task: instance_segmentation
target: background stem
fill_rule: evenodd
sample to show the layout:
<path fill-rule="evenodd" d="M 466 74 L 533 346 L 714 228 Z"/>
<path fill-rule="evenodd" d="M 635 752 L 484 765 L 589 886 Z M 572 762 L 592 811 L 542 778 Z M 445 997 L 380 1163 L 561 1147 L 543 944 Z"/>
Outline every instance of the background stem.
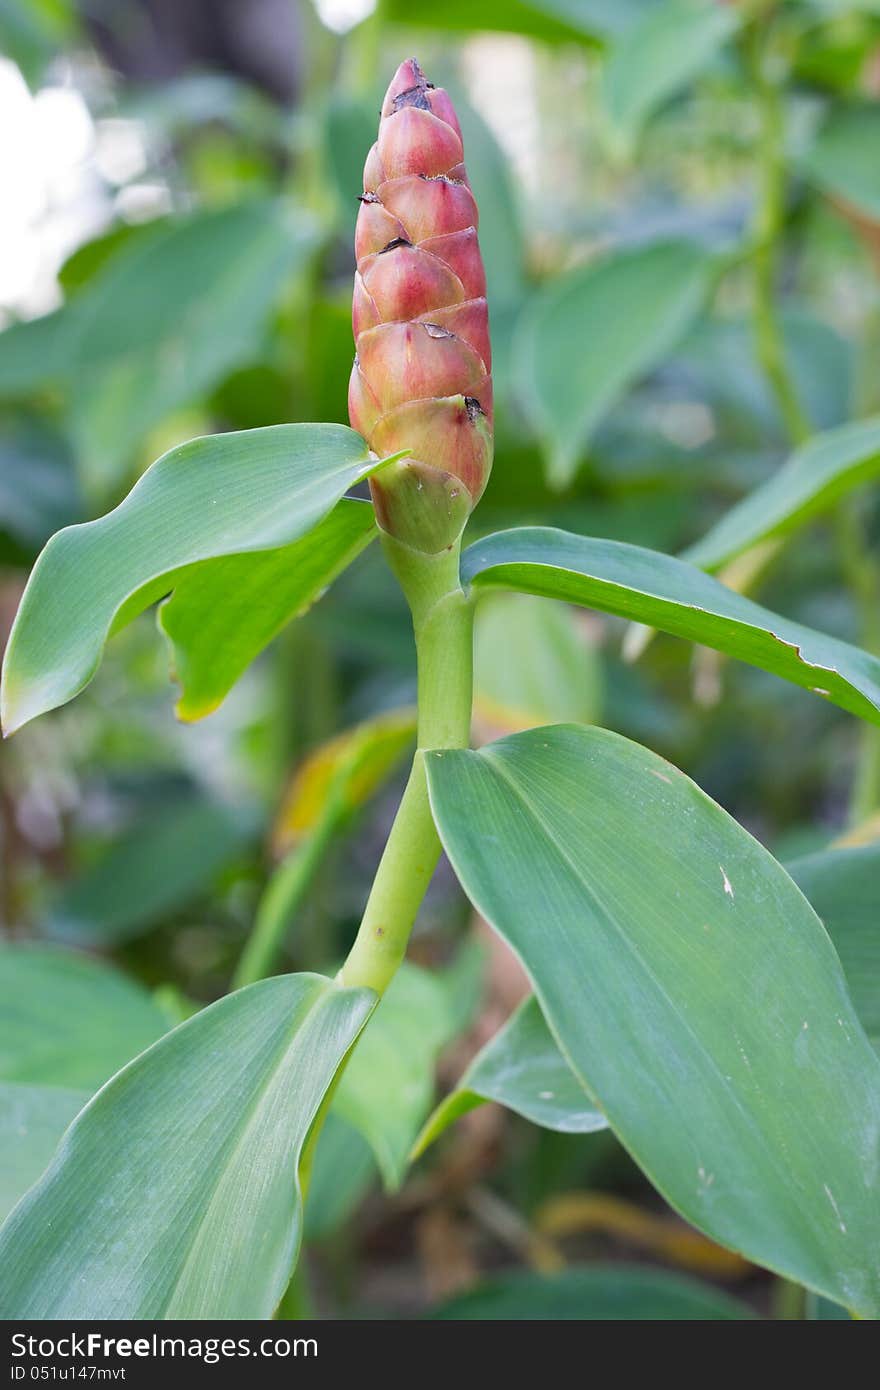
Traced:
<path fill-rule="evenodd" d="M 756 355 L 793 445 L 802 444 L 813 432 L 813 426 L 801 402 L 786 360 L 784 336 L 777 308 L 779 264 L 785 226 L 786 180 L 784 101 L 781 84 L 769 69 L 767 50 L 775 5 L 770 3 L 757 15 L 746 37 L 744 52 L 755 94 L 760 124 L 757 152 L 758 193 L 753 221 L 753 312 Z M 852 593 L 859 617 L 861 644 L 874 653 L 880 651 L 880 569 L 872 557 L 862 523 L 858 499 L 847 498 L 840 503 L 835 514 L 835 535 L 838 561 Z M 880 729 L 866 724 L 860 732 L 857 766 L 850 794 L 849 824 L 858 824 L 880 805 Z"/>
<path fill-rule="evenodd" d="M 799 399 L 797 389 L 787 366 L 784 338 L 776 307 L 780 252 L 785 220 L 785 136 L 783 99 L 778 82 L 769 72 L 766 52 L 769 18 L 765 16 L 755 22 L 746 40 L 746 60 L 755 93 L 760 125 L 757 147 L 757 196 L 752 225 L 753 253 L 752 257 L 754 334 L 756 356 L 775 399 L 787 431 L 793 443 L 803 442 L 812 432 L 812 425 Z"/>

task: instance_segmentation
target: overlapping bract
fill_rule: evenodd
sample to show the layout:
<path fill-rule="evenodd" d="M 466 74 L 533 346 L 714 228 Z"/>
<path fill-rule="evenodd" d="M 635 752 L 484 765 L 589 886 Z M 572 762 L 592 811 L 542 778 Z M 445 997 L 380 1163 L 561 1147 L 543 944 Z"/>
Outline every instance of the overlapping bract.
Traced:
<path fill-rule="evenodd" d="M 400 65 L 383 103 L 378 139 L 367 156 L 355 244 L 357 263 L 353 301 L 353 324 L 357 353 L 350 383 L 349 406 L 351 422 L 378 454 L 409 448 L 412 456 L 382 471 L 370 481 L 379 524 L 392 535 L 423 550 L 438 550 L 455 540 L 485 486 L 492 461 L 492 384 L 485 274 L 477 238 L 477 209 L 464 166 L 460 128 L 448 93 L 429 84 L 414 59 Z"/>

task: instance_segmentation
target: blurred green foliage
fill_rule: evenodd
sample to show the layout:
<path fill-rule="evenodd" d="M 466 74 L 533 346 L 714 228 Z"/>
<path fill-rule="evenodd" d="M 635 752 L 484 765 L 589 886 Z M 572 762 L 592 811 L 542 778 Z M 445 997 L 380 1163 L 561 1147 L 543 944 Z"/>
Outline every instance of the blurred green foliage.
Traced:
<path fill-rule="evenodd" d="M 0 0 L 0 111 L 16 112 L 19 158 L 11 163 L 3 199 L 13 210 L 0 287 L 0 636 L 5 637 L 32 561 L 53 530 L 106 512 L 157 455 L 193 435 L 300 421 L 346 421 L 352 233 L 363 163 L 388 75 L 410 51 L 459 98 L 488 274 L 498 398 L 496 467 L 470 539 L 501 525 L 551 525 L 676 553 L 695 543 L 739 500 L 772 478 L 797 444 L 785 383 L 809 431 L 829 430 L 880 410 L 880 6 L 867 0 L 467 0 L 388 0 L 349 30 L 329 27 L 340 6 L 260 0 L 208 44 L 194 16 L 141 0 L 97 6 L 61 0 Z M 35 1175 L 83 1094 L 182 1015 L 226 991 L 279 852 L 272 831 L 286 789 L 306 756 L 352 725 L 412 702 L 415 676 L 406 609 L 373 546 L 308 614 L 283 630 L 204 723 L 176 726 L 165 651 L 148 614 L 114 639 L 89 691 L 0 748 L 0 923 L 5 934 L 4 1112 L 31 1141 L 15 1172 Z M 711 661 L 673 638 L 657 637 L 634 664 L 623 661 L 621 620 L 550 610 L 542 626 L 526 598 L 488 609 L 478 639 L 478 716 L 490 728 L 579 716 L 643 740 L 676 762 L 778 855 L 799 860 L 798 879 L 810 893 L 811 855 L 879 806 L 878 741 L 838 709 L 748 667 Z M 552 1135 L 484 1106 L 479 1123 L 450 1132 L 397 1197 L 379 1197 L 376 1164 L 353 1127 L 354 1101 L 323 1132 L 307 1224 L 322 1309 L 414 1312 L 503 1265 L 536 1262 L 527 1227 L 535 1208 L 557 1188 L 608 1188 L 637 1203 L 656 1201 L 609 1135 Z M 872 463 L 842 501 L 806 512 L 749 589 L 785 616 L 877 649 L 879 515 Z M 276 968 L 323 968 L 350 944 L 400 786 L 392 770 L 357 817 L 334 828 L 286 933 Z M 646 1274 L 613 1280 L 574 1268 L 554 1294 L 504 1279 L 443 1315 L 517 1317 L 545 1299 L 588 1316 L 741 1316 L 739 1304 Z M 438 1054 L 447 1090 L 520 998 L 515 970 L 489 952 L 473 1002 L 451 1025 L 443 998 L 422 1001 L 419 1053 Z M 415 960 L 453 969 L 472 924 L 449 871 L 440 870 L 418 924 Z M 420 1093 L 374 1144 L 395 1178 L 431 1100 Z M 632 1253 L 623 1236 L 571 1242 L 576 1262 Z M 26 1026 L 52 1043 L 43 1056 L 20 1039 L 30 991 L 43 1001 Z M 877 921 L 868 868 L 853 889 L 861 923 Z M 773 1310 L 769 1279 L 751 1275 L 744 1293 L 761 1313 Z M 875 961 L 860 928 L 851 952 Z M 74 122 L 86 133 L 67 158 Z"/>

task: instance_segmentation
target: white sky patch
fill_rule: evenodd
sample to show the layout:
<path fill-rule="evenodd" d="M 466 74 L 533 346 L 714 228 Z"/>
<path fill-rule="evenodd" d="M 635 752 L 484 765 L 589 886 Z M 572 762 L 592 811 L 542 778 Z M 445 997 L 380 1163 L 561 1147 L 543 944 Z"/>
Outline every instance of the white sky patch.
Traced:
<path fill-rule="evenodd" d="M 314 0 L 314 5 L 319 18 L 326 27 L 338 33 L 344 33 L 363 20 L 374 11 L 376 0 Z"/>
<path fill-rule="evenodd" d="M 469 39 L 462 49 L 462 69 L 469 99 L 489 127 L 527 189 L 532 193 L 540 187 L 541 172 L 535 55 L 528 42 L 514 35 L 488 34 Z"/>
<path fill-rule="evenodd" d="M 92 159 L 95 146 L 95 127 L 82 95 L 72 86 L 49 85 L 32 95 L 15 63 L 0 57 L 0 125 L 5 137 L 0 144 L 0 185 L 3 189 L 3 214 L 0 220 L 0 317 L 13 313 L 27 318 L 48 311 L 61 301 L 56 272 L 74 249 L 105 226 L 110 212 Z"/>

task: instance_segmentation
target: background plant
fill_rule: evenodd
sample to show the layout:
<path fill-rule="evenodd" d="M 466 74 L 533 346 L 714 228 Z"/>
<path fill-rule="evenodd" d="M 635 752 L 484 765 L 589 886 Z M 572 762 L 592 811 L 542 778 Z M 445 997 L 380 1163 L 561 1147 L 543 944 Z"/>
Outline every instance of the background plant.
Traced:
<path fill-rule="evenodd" d="M 496 36 L 469 40 L 452 5 L 439 13 L 456 30 L 445 39 L 428 7 L 415 37 L 393 5 L 340 40 L 302 11 L 303 29 L 281 93 L 264 71 L 221 81 L 179 76 L 141 93 L 86 57 L 92 43 L 137 80 L 153 75 L 107 30 L 59 10 L 13 11 L 6 46 L 39 88 L 72 72 L 95 112 L 107 233 L 79 249 L 63 268 L 64 306 L 0 337 L 0 383 L 7 399 L 5 555 L 9 614 L 34 551 L 57 524 L 102 513 L 165 446 L 210 429 L 264 426 L 291 419 L 342 419 L 349 352 L 347 260 L 360 160 L 373 135 L 378 75 L 416 44 L 430 70 L 465 86 L 486 121 L 465 112 L 469 169 L 480 199 L 497 359 L 499 465 L 478 515 L 479 533 L 522 522 L 679 551 L 796 621 L 874 646 L 873 473 L 878 458 L 875 410 L 874 59 L 878 23 L 867 5 L 681 6 L 590 7 L 586 27 L 531 4 L 477 16 Z M 285 630 L 207 723 L 176 732 L 168 721 L 163 659 L 143 619 L 115 638 L 98 679 L 76 705 L 28 728 L 3 750 L 3 908 L 10 930 L 9 1114 L 39 1139 L 12 1192 L 34 1181 L 79 1100 L 182 1014 L 226 990 L 268 873 L 271 825 L 289 772 L 313 748 L 270 844 L 289 848 L 259 909 L 264 934 L 287 966 L 324 968 L 347 948 L 397 793 L 384 780 L 403 765 L 409 726 L 373 717 L 413 699 L 407 615 L 372 546 L 319 607 Z M 742 664 L 719 665 L 661 637 L 630 667 L 620 660 L 620 625 L 499 597 L 486 604 L 477 643 L 479 730 L 486 735 L 562 718 L 599 722 L 666 754 L 789 863 L 835 937 L 864 1026 L 873 1031 L 871 814 L 876 808 L 876 741 L 844 713 Z M 368 1199 L 356 1241 L 335 1233 L 316 1256 L 330 1310 L 376 1294 L 359 1261 L 408 1270 L 416 1257 L 434 1289 L 460 1287 L 497 1265 L 647 1251 L 724 1278 L 739 1272 L 698 1243 L 688 1265 L 638 1216 L 654 1202 L 596 1120 L 585 1138 L 562 1138 L 517 1126 L 453 1132 L 399 1200 Z M 435 1056 L 463 1031 L 486 969 L 460 950 L 465 914 L 448 877 L 429 904 L 415 948 L 441 975 L 412 977 L 435 1001 L 436 1027 L 421 1033 L 420 1096 L 390 1142 L 377 1106 L 351 1097 L 328 1125 L 310 1196 L 317 1235 L 333 1231 L 345 1205 L 340 1180 L 319 1184 L 335 1145 L 355 1203 L 372 1178 L 351 1119 L 368 1112 L 386 1175 L 396 1171 L 430 1104 L 425 1078 Z M 102 952 L 159 998 L 136 992 L 145 1014 L 126 1047 L 111 1009 L 136 986 L 30 937 Z M 582 566 L 591 585 L 561 596 L 661 627 L 668 617 L 612 593 L 595 548 Z M 268 634 L 252 635 L 207 690 L 183 678 L 182 713 L 211 709 Z M 634 1207 L 574 1205 L 561 1228 L 547 1202 L 561 1188 L 623 1193 Z M 107 136 L 121 116 L 142 167 L 108 174 Z M 109 1052 L 73 990 L 107 996 Z M 494 1001 L 481 1033 L 500 1015 L 509 966 L 491 962 Z M 566 1273 L 579 1313 L 588 1316 L 597 1285 Z M 754 1273 L 741 1290 L 764 1312 L 775 1293 Z M 679 610 L 675 631 L 708 642 L 712 632 Z M 293 108 L 276 104 L 295 70 L 306 74 Z M 822 851 L 852 827 L 865 846 Z M 138 206 L 168 215 L 133 226 Z M 287 595 L 292 613 L 311 595 Z"/>

